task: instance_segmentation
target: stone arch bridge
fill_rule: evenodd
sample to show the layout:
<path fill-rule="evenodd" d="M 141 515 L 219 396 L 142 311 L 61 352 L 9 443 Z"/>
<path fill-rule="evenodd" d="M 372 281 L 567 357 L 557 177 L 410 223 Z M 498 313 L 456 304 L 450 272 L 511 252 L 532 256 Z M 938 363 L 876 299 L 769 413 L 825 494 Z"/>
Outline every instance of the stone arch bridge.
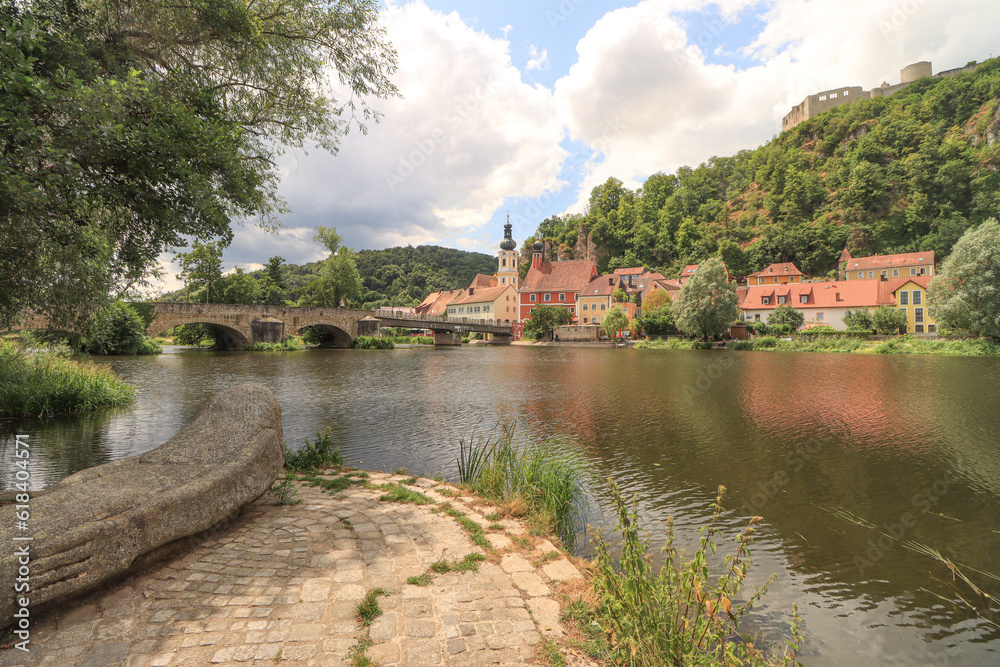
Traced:
<path fill-rule="evenodd" d="M 460 345 L 462 333 L 476 332 L 490 334 L 488 342 L 494 344 L 510 344 L 512 335 L 512 324 L 498 321 L 424 316 L 389 310 L 372 311 L 342 308 L 302 307 L 259 305 L 212 304 L 153 302 L 152 318 L 146 330 L 149 335 L 157 336 L 176 326 L 184 324 L 207 324 L 222 333 L 221 339 L 229 350 L 258 342 L 276 342 L 307 327 L 318 327 L 333 334 L 335 347 L 347 347 L 353 339 L 360 335 L 377 335 L 381 326 L 433 330 L 435 345 Z M 47 319 L 33 316 L 22 321 L 15 329 L 49 329 Z"/>

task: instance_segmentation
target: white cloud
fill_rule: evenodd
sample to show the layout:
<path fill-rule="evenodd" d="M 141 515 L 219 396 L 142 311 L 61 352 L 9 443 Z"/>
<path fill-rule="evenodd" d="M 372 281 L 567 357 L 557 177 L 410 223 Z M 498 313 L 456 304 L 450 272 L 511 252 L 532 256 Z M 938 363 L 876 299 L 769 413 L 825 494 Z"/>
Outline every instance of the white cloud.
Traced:
<path fill-rule="evenodd" d="M 633 7 L 614 10 L 599 20 L 577 45 L 578 60 L 555 86 L 557 106 L 570 135 L 598 151 L 598 158 L 589 163 L 576 209 L 585 202 L 591 188 L 613 175 L 634 186 L 651 173 L 699 164 L 714 155 L 727 155 L 759 145 L 780 131 L 780 118 L 807 94 L 840 85 L 860 85 L 869 90 L 885 80 L 896 84 L 901 67 L 922 60 L 933 60 L 935 71 L 964 65 L 968 60 L 987 58 L 993 48 L 991 31 L 982 28 L 1000 22 L 1000 4 L 987 0 L 976 0 L 959 5 L 938 0 L 843 0 L 837 3 L 791 0 L 771 3 L 761 15 L 765 27 L 743 54 L 759 64 L 742 69 L 708 63 L 700 44 L 691 42 L 675 12 L 697 8 L 697 2 L 646 0 Z M 732 0 L 719 6 L 727 21 L 755 3 Z M 707 49 L 718 51 L 719 45 L 708 43 Z"/>
<path fill-rule="evenodd" d="M 527 71 L 538 70 L 545 70 L 549 68 L 550 64 L 547 50 L 543 48 L 540 52 L 535 45 L 530 45 L 529 50 L 529 58 L 524 69 Z"/>
<path fill-rule="evenodd" d="M 393 79 L 404 97 L 377 104 L 386 116 L 380 124 L 370 126 L 367 136 L 347 136 L 337 157 L 318 152 L 286 159 L 281 191 L 295 211 L 285 222 L 295 227 L 310 228 L 318 223 L 336 227 L 350 247 L 364 248 L 437 243 L 449 245 L 488 222 L 506 196 L 533 197 L 561 185 L 558 176 L 566 152 L 558 145 L 565 132 L 558 119 L 550 89 L 522 82 L 520 71 L 511 64 L 508 42 L 471 29 L 454 13 L 443 15 L 420 2 L 389 6 L 387 32 L 398 53 L 400 67 Z"/>

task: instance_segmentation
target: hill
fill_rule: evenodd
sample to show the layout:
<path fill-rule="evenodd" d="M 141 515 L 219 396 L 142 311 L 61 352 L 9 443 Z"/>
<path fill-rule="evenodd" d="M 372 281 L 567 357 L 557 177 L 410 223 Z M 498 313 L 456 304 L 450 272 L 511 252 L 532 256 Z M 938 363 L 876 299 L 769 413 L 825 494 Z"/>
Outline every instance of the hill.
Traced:
<path fill-rule="evenodd" d="M 373 308 L 387 305 L 408 306 L 417 304 L 432 291 L 463 288 L 470 284 L 477 273 L 494 274 L 498 265 L 496 258 L 486 254 L 433 246 L 408 246 L 377 250 L 361 250 L 356 253 L 356 262 L 362 281 L 362 287 L 359 303 L 362 308 Z M 286 284 L 284 301 L 297 302 L 309 281 L 313 280 L 320 263 L 314 262 L 302 265 L 288 264 L 282 266 L 282 275 Z M 200 300 L 204 298 L 203 288 L 193 291 L 185 288 L 163 296 L 164 300 Z M 215 287 L 213 293 L 222 294 L 226 292 L 226 285 L 236 274 L 229 274 Z M 259 270 L 248 274 L 259 282 L 265 282 L 266 270 Z"/>
<path fill-rule="evenodd" d="M 835 268 L 837 257 L 846 246 L 854 256 L 934 249 L 942 260 L 963 232 L 1000 213 L 1000 59 L 992 59 L 952 78 L 921 78 L 895 95 L 843 105 L 806 121 L 756 149 L 741 151 L 732 157 L 713 157 L 696 168 L 682 167 L 673 174 L 656 173 L 634 192 L 614 177 L 592 190 L 587 214 L 547 218 L 523 247 L 528 260 L 532 241 L 543 238 L 550 255 L 564 258 L 596 256 L 601 270 L 644 264 L 675 277 L 684 265 L 720 254 L 734 274 L 745 275 L 774 262 L 795 262 L 803 272 L 822 275 Z"/>

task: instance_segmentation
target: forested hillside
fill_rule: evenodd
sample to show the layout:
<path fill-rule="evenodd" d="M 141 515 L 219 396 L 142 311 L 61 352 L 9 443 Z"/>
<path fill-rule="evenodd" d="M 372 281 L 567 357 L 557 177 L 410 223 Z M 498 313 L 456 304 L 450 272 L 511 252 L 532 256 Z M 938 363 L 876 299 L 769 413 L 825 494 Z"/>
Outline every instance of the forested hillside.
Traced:
<path fill-rule="evenodd" d="M 676 277 L 683 266 L 720 254 L 733 274 L 744 275 L 774 262 L 793 261 L 806 273 L 825 274 L 836 267 L 837 257 L 846 246 L 854 256 L 934 249 L 942 260 L 965 230 L 1000 214 L 1000 60 L 992 59 L 953 78 L 922 78 L 893 96 L 850 103 L 811 119 L 754 150 L 744 150 L 731 157 L 714 157 L 696 168 L 683 167 L 674 174 L 656 173 L 634 192 L 613 177 L 592 191 L 587 214 L 547 218 L 524 244 L 525 259 L 530 259 L 530 243 L 544 238 L 550 258 L 596 256 L 601 270 L 644 264 Z"/>
<path fill-rule="evenodd" d="M 410 306 L 420 302 L 431 291 L 464 288 L 470 284 L 477 273 L 492 275 L 496 272 L 497 260 L 489 255 L 435 246 L 409 246 L 377 250 L 360 250 L 354 256 L 361 281 L 360 293 L 357 299 L 352 299 L 352 304 L 366 309 L 388 305 Z M 308 285 L 317 278 L 322 262 L 314 262 L 303 265 L 283 264 L 280 269 L 284 292 L 282 299 L 274 298 L 274 302 L 296 303 L 303 295 Z M 220 278 L 214 288 L 212 301 L 243 303 L 264 303 L 264 289 L 248 299 L 233 296 L 233 282 L 246 279 L 237 274 L 231 274 Z M 203 287 L 192 286 L 164 296 L 164 300 L 199 301 L 205 299 Z M 266 269 L 246 274 L 263 287 L 280 282 L 269 278 Z M 239 290 L 240 295 L 254 290 L 250 289 Z M 267 257 L 260 257 L 261 264 L 266 261 Z"/>

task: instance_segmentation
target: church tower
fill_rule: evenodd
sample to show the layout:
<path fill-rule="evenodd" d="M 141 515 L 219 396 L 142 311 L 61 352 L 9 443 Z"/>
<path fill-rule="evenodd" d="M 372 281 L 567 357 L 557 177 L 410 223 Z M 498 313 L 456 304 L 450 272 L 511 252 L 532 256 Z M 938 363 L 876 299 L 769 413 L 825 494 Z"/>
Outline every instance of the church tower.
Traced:
<path fill-rule="evenodd" d="M 504 238 L 500 244 L 497 279 L 498 279 L 498 286 L 514 285 L 516 290 L 520 288 L 519 265 L 519 256 L 516 250 L 516 244 L 512 237 L 512 227 L 508 217 L 507 222 L 504 227 Z"/>

